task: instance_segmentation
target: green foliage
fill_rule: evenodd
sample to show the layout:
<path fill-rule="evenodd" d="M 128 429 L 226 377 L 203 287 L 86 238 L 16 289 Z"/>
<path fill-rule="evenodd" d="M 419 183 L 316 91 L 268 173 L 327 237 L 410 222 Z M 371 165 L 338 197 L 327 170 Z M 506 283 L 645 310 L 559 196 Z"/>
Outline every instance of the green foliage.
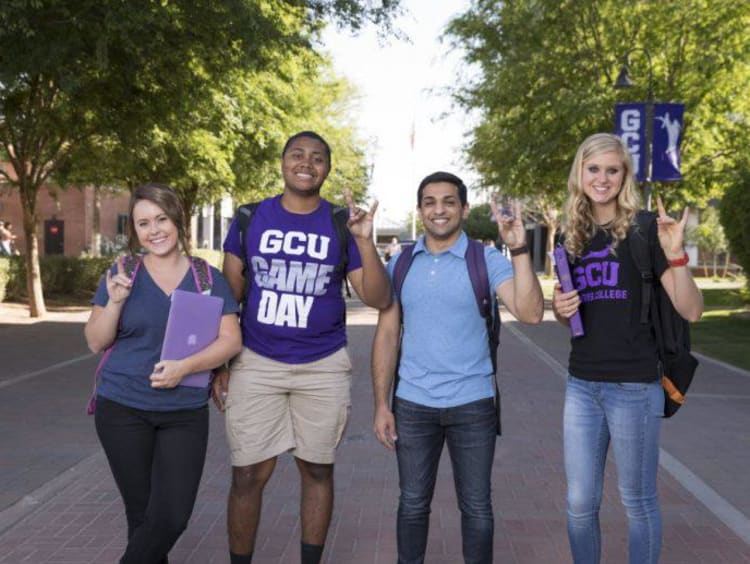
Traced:
<path fill-rule="evenodd" d="M 578 144 L 591 133 L 613 130 L 613 110 L 616 102 L 647 100 L 649 66 L 641 48 L 649 51 L 653 64 L 653 88 L 656 101 L 680 101 L 686 104 L 682 162 L 685 181 L 657 187 L 668 204 L 691 202 L 703 206 L 709 198 L 717 197 L 727 188 L 728 171 L 733 169 L 750 140 L 750 65 L 750 14 L 745 3 L 732 0 L 690 0 L 683 2 L 560 0 L 474 0 L 468 10 L 449 24 L 448 36 L 455 46 L 464 48 L 472 79 L 460 82 L 454 94 L 458 103 L 480 115 L 467 146 L 468 158 L 479 172 L 484 186 L 504 193 L 533 195 L 565 191 L 567 174 Z M 626 53 L 632 49 L 630 73 L 637 87 L 626 91 L 615 91 L 612 86 Z"/>
<path fill-rule="evenodd" d="M 732 253 L 746 274 L 746 285 L 750 292 L 750 249 L 750 197 L 750 170 L 745 170 L 735 176 L 736 182 L 726 191 L 720 207 L 720 218 Z"/>
<path fill-rule="evenodd" d="M 463 222 L 463 227 L 469 237 L 483 241 L 487 239 L 494 241 L 498 240 L 498 228 L 497 223 L 491 220 L 491 212 L 489 204 L 481 204 L 470 208 L 469 217 Z"/>
<path fill-rule="evenodd" d="M 131 186 L 147 180 L 172 183 L 180 192 L 188 211 L 236 188 L 260 190 L 269 185 L 270 157 L 287 131 L 278 126 L 306 116 L 295 111 L 296 96 L 291 96 L 289 105 L 277 102 L 273 83 L 287 81 L 289 92 L 299 91 L 313 101 L 305 81 L 293 82 L 301 73 L 285 72 L 290 61 L 316 76 L 314 41 L 328 20 L 357 30 L 369 20 L 389 31 L 392 19 L 399 11 L 399 0 L 372 3 L 362 0 L 216 0 L 209 2 L 186 0 L 124 2 L 111 0 L 52 0 L 32 2 L 11 0 L 0 3 L 0 157 L 9 162 L 8 170 L 0 168 L 0 178 L 19 191 L 23 208 L 33 292 L 30 297 L 32 316 L 44 313 L 34 235 L 37 190 L 46 182 Z M 365 178 L 361 159 L 344 181 Z M 314 114 L 334 108 L 315 106 Z M 264 138 L 266 127 L 271 131 L 271 142 Z"/>
<path fill-rule="evenodd" d="M 0 257 L 0 303 L 4 300 L 6 293 L 6 289 L 10 276 L 9 272 L 10 270 L 10 259 L 7 257 Z"/>

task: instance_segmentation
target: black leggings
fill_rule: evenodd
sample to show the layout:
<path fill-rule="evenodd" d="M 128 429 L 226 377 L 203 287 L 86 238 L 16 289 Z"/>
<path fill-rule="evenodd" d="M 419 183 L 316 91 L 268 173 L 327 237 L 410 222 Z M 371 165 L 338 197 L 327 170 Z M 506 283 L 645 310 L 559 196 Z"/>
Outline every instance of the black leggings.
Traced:
<path fill-rule="evenodd" d="M 97 401 L 95 416 L 96 431 L 108 459 L 110 467 L 124 502 L 128 526 L 128 544 L 120 564 L 158 564 L 167 562 L 167 554 L 186 527 L 193 509 L 204 465 L 208 436 L 208 410 L 206 406 L 197 409 L 163 412 L 139 410 L 99 397 Z"/>

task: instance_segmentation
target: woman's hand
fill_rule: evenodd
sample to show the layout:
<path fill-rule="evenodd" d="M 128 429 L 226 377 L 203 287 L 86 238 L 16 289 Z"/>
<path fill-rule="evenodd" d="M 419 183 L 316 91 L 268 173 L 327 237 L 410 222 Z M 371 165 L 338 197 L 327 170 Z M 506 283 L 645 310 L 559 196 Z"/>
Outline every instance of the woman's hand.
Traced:
<path fill-rule="evenodd" d="M 576 289 L 563 294 L 560 284 L 556 283 L 554 288 L 552 304 L 553 312 L 557 317 L 565 319 L 570 319 L 578 310 L 580 303 L 580 298 Z"/>
<path fill-rule="evenodd" d="M 106 285 L 110 302 L 117 304 L 121 303 L 128 298 L 132 286 L 132 282 L 130 278 L 124 271 L 122 261 L 118 259 L 116 263 L 117 267 L 117 272 L 113 275 L 110 268 L 106 270 Z"/>
<path fill-rule="evenodd" d="M 659 242 L 668 260 L 674 260 L 682 258 L 684 254 L 683 244 L 684 242 L 684 234 L 689 212 L 689 208 L 686 207 L 683 211 L 681 219 L 678 221 L 668 215 L 659 196 L 657 202 L 658 217 L 657 218 L 657 229 Z"/>
<path fill-rule="evenodd" d="M 176 387 L 186 375 L 182 367 L 181 361 L 177 360 L 162 360 L 155 365 L 153 373 L 149 377 L 152 388 L 170 389 Z"/>

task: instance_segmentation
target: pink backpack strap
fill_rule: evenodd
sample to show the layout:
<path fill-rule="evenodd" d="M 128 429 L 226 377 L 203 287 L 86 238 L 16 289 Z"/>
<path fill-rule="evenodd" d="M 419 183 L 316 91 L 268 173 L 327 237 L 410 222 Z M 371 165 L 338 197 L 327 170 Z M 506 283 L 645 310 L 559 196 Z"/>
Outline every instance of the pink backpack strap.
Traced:
<path fill-rule="evenodd" d="M 87 414 L 91 415 L 95 414 L 97 390 L 103 368 L 112 352 L 115 345 L 114 343 L 104 351 L 96 368 L 92 390 L 87 406 Z M 124 272 L 134 281 L 142 262 L 142 256 L 126 255 L 117 259 L 117 262 L 121 265 Z"/>
<path fill-rule="evenodd" d="M 197 291 L 201 293 L 209 292 L 213 284 L 213 278 L 210 265 L 205 260 L 198 257 L 190 256 L 189 255 L 190 265 Z"/>

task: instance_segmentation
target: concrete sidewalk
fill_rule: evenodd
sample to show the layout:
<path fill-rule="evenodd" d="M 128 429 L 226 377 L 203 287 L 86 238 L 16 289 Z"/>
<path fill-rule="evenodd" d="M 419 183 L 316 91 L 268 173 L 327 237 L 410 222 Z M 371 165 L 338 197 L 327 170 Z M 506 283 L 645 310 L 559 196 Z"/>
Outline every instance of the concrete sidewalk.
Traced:
<path fill-rule="evenodd" d="M 563 470 L 561 424 L 567 344 L 566 332 L 549 319 L 539 326 L 527 327 L 505 322 L 501 347 L 504 434 L 498 444 L 493 477 L 495 517 L 495 563 L 570 563 L 565 524 L 565 479 Z M 659 482 L 664 524 L 663 563 L 750 563 L 750 484 L 747 441 L 749 419 L 750 381 L 748 375 L 705 361 L 687 407 L 664 425 L 662 463 Z M 0 563 L 115 563 L 123 551 L 126 526 L 122 505 L 102 453 L 91 445 L 91 435 L 81 429 L 81 443 L 91 452 L 71 467 L 61 471 L 0 512 Z M 350 350 L 354 365 L 352 417 L 336 463 L 336 504 L 324 560 L 330 564 L 395 563 L 395 518 L 398 490 L 395 456 L 378 445 L 371 432 L 372 409 L 369 373 L 369 354 L 376 314 L 354 304 L 349 313 Z M 221 414 L 212 409 L 210 445 L 201 489 L 190 526 L 170 555 L 170 563 L 228 563 L 225 512 L 230 472 Z M 292 458 L 283 455 L 266 490 L 254 564 L 292 564 L 299 561 L 299 482 Z M 449 460 L 443 457 L 434 499 L 427 559 L 428 564 L 457 564 L 461 562 L 460 516 L 456 506 Z M 625 563 L 627 529 L 615 482 L 614 464 L 609 461 L 602 514 L 604 563 Z M 17 393 L 36 380 L 31 378 L 4 386 L 0 393 Z M 40 326 L 36 342 L 47 343 L 49 328 Z M 40 387 L 35 394 L 48 394 L 53 403 L 55 389 Z M 13 333 L 0 326 L 0 336 L 12 341 Z M 82 409 L 85 398 L 76 397 L 76 409 Z M 33 427 L 33 418 L 16 423 Z M 69 329 L 81 332 L 80 324 L 73 323 Z M 94 359 L 83 361 L 89 371 Z M 24 447 L 18 444 L 19 459 Z M 76 382 L 76 394 L 83 385 Z"/>

